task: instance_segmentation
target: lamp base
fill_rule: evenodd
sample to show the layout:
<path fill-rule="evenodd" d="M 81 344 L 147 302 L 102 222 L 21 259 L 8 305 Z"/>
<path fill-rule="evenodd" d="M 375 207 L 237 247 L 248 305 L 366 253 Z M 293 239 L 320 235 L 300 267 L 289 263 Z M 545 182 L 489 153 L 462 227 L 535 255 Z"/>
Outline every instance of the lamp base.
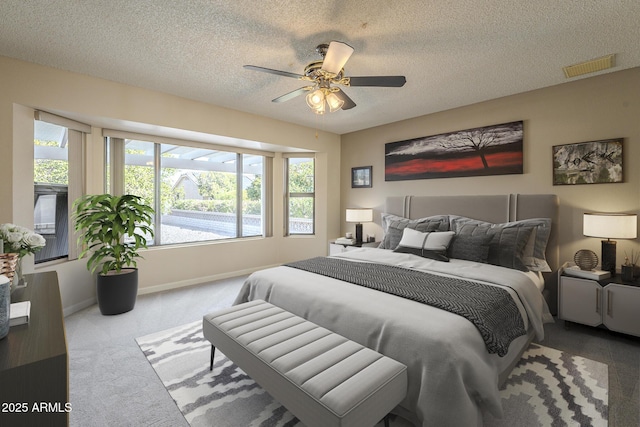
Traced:
<path fill-rule="evenodd" d="M 601 252 L 602 250 L 601 264 L 602 270 L 608 271 L 612 274 L 612 278 L 616 273 L 616 246 L 617 242 L 612 240 L 601 240 Z"/>
<path fill-rule="evenodd" d="M 363 226 L 360 222 L 355 225 L 355 229 L 356 233 L 355 232 L 356 243 L 359 244 L 363 242 Z"/>

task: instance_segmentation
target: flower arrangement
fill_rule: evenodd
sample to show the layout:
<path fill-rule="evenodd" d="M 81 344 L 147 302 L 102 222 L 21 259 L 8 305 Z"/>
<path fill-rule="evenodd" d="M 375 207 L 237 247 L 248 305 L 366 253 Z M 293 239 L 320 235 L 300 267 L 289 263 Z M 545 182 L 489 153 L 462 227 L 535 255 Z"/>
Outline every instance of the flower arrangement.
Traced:
<path fill-rule="evenodd" d="M 2 252 L 9 253 L 17 253 L 20 258 L 28 254 L 33 254 L 45 246 L 46 242 L 44 238 L 40 235 L 27 228 L 13 224 L 8 223 L 0 225 L 0 241 L 2 241 L 4 249 Z"/>

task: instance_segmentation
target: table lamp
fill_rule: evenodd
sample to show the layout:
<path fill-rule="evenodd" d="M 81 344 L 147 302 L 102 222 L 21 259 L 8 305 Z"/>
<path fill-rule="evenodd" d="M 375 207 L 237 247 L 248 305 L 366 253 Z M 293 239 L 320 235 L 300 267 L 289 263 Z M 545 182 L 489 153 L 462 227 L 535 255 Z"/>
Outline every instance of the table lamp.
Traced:
<path fill-rule="evenodd" d="M 633 239 L 637 238 L 637 214 L 592 213 L 584 213 L 583 222 L 583 235 L 589 237 L 607 238 L 601 241 L 601 266 L 602 270 L 611 272 L 612 276 L 615 275 L 616 267 L 616 241 L 610 239 Z"/>
<path fill-rule="evenodd" d="M 346 209 L 346 222 L 356 222 L 356 243 L 362 243 L 363 239 L 363 231 L 362 222 L 371 222 L 373 219 L 373 210 L 365 208 L 355 208 L 351 209 Z"/>

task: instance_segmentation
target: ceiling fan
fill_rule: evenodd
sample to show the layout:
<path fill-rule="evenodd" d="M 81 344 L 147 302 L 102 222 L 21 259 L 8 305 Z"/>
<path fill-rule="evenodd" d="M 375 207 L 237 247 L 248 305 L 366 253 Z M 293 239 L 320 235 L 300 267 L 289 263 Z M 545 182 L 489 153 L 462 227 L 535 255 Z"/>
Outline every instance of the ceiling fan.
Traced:
<path fill-rule="evenodd" d="M 347 110 L 356 106 L 355 102 L 340 88 L 332 85 L 351 86 L 392 87 L 402 87 L 406 81 L 405 76 L 375 76 L 353 77 L 345 76 L 343 67 L 354 51 L 353 47 L 345 43 L 333 40 L 330 44 L 319 44 L 315 50 L 322 56 L 323 60 L 310 62 L 304 69 L 304 74 L 299 74 L 251 65 L 245 65 L 243 68 L 307 81 L 312 83 L 276 98 L 271 101 L 278 103 L 288 101 L 309 91 L 306 100 L 308 105 L 316 114 L 324 114 L 327 106 L 331 113 L 340 109 Z"/>

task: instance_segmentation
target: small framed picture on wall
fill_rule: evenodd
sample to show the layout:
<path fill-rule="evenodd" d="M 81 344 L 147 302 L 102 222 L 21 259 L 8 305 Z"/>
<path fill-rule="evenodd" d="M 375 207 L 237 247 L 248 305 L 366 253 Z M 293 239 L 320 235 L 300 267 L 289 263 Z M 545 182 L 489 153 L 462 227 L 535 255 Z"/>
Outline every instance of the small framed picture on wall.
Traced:
<path fill-rule="evenodd" d="M 367 166 L 365 167 L 354 167 L 351 174 L 352 180 L 352 188 L 372 188 L 372 166 Z"/>

